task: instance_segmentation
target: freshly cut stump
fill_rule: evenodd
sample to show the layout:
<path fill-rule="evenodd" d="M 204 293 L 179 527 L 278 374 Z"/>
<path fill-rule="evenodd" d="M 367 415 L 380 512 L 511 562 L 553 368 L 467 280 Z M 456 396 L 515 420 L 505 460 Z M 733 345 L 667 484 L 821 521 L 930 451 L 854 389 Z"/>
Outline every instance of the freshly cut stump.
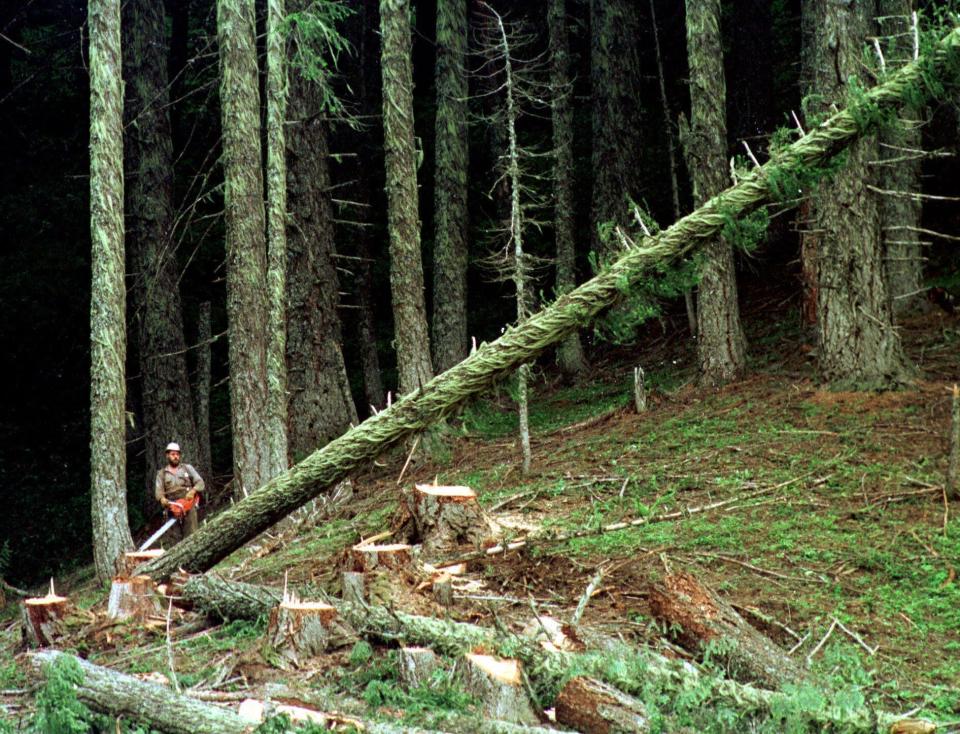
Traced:
<path fill-rule="evenodd" d="M 51 593 L 43 597 L 27 598 L 23 604 L 23 633 L 30 647 L 46 647 L 53 646 L 65 633 L 65 617 L 68 610 L 68 598 Z"/>
<path fill-rule="evenodd" d="M 575 677 L 566 684 L 555 701 L 556 719 L 558 723 L 586 734 L 630 734 L 649 731 L 649 722 L 645 708 L 640 701 L 600 681 L 584 677 Z"/>
<path fill-rule="evenodd" d="M 126 577 L 118 576 L 113 579 L 108 602 L 107 616 L 114 620 L 132 619 L 143 622 L 150 615 L 159 614 L 160 610 L 153 580 L 148 576 L 140 576 Z"/>
<path fill-rule="evenodd" d="M 466 690 L 480 700 L 482 714 L 488 718 L 523 724 L 536 724 L 538 719 L 529 701 L 522 682 L 520 661 L 512 659 L 503 659 L 483 654 L 467 653 L 462 660 L 459 669 L 459 675 Z"/>
<path fill-rule="evenodd" d="M 731 677 L 742 682 L 756 683 L 765 688 L 777 690 L 787 683 L 801 683 L 806 677 L 802 669 L 780 647 L 749 624 L 723 599 L 688 573 L 680 572 L 666 577 L 663 582 L 650 588 L 648 600 L 652 615 L 668 629 L 677 630 L 675 637 L 681 646 L 695 654 L 702 655 L 708 644 L 715 640 L 722 644 L 718 645 L 719 656 L 729 669 Z"/>
<path fill-rule="evenodd" d="M 452 576 L 446 573 L 440 573 L 432 580 L 432 589 L 435 600 L 441 606 L 448 608 L 454 605 Z"/>
<path fill-rule="evenodd" d="M 344 571 L 341 575 L 341 598 L 346 602 L 358 604 L 362 604 L 365 600 L 365 581 L 363 573 L 348 571 Z"/>
<path fill-rule="evenodd" d="M 405 647 L 400 650 L 399 678 L 403 686 L 408 689 L 416 688 L 430 683 L 432 675 L 440 666 L 440 660 L 431 649 L 420 647 Z"/>
<path fill-rule="evenodd" d="M 399 570 L 411 567 L 411 546 L 406 544 L 390 544 L 386 545 L 366 544 L 358 544 L 352 548 L 353 571 L 365 573 L 377 570 Z"/>
<path fill-rule="evenodd" d="M 134 576 L 136 568 L 142 564 L 156 559 L 164 553 L 164 549 L 149 549 L 151 550 L 127 552 L 120 556 L 117 561 L 117 576 L 128 578 Z"/>
<path fill-rule="evenodd" d="M 357 638 L 352 629 L 339 619 L 336 608 L 321 602 L 304 602 L 287 600 L 272 609 L 266 634 L 266 645 L 277 654 L 281 668 L 299 667 L 302 660 L 326 651 L 349 644 Z"/>
<path fill-rule="evenodd" d="M 427 553 L 463 544 L 468 544 L 478 548 L 490 544 L 497 533 L 496 526 L 484 513 L 473 490 L 464 486 L 444 486 L 417 484 L 410 500 L 410 510 L 413 517 L 417 534 Z"/>

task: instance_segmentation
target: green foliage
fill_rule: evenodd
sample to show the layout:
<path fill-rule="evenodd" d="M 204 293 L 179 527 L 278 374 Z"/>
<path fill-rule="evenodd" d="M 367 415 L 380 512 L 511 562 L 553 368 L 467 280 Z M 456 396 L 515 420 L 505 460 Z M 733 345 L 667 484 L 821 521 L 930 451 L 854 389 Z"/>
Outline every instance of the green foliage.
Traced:
<path fill-rule="evenodd" d="M 336 0 L 313 0 L 303 11 L 289 14 L 286 19 L 285 30 L 292 44 L 291 64 L 304 78 L 317 84 L 321 92 L 321 111 L 346 118 L 346 112 L 342 102 L 333 89 L 332 81 L 337 72 L 340 58 L 343 54 L 353 52 L 350 43 L 339 31 L 338 26 L 354 12 L 347 4 Z"/>
<path fill-rule="evenodd" d="M 765 239 L 769 225 L 769 215 L 766 208 L 763 207 L 744 216 L 736 217 L 727 212 L 722 212 L 724 223 L 721 233 L 723 238 L 733 247 L 745 253 L 752 253 Z"/>
<path fill-rule="evenodd" d="M 75 686 L 83 681 L 83 673 L 78 662 L 73 657 L 63 655 L 45 669 L 46 682 L 37 695 L 36 700 L 37 710 L 35 718 L 35 729 L 44 734 L 85 734 L 91 731 L 89 710 L 77 699 Z"/>
<path fill-rule="evenodd" d="M 369 662 L 373 656 L 373 649 L 371 645 L 364 640 L 360 640 L 353 646 L 348 659 L 349 664 L 356 666 Z"/>

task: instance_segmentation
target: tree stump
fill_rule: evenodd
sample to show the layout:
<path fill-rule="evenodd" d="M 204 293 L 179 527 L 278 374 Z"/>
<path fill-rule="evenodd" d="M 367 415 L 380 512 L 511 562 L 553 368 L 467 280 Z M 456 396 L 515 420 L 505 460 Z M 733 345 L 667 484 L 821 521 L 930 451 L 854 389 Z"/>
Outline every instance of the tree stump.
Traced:
<path fill-rule="evenodd" d="M 411 546 L 404 544 L 377 545 L 373 544 L 358 544 L 352 548 L 351 553 L 354 572 L 368 573 L 377 570 L 399 570 L 411 567 Z"/>
<path fill-rule="evenodd" d="M 440 573 L 432 580 L 432 589 L 435 600 L 441 606 L 447 608 L 454 606 L 452 576 L 447 573 Z"/>
<path fill-rule="evenodd" d="M 341 598 L 346 602 L 358 604 L 364 603 L 365 599 L 365 581 L 363 573 L 351 571 L 344 571 L 341 575 Z"/>
<path fill-rule="evenodd" d="M 164 549 L 149 549 L 151 550 L 127 552 L 120 556 L 117 561 L 117 576 L 127 578 L 131 577 L 135 575 L 135 569 L 140 565 L 149 561 L 156 559 L 164 553 Z"/>
<path fill-rule="evenodd" d="M 600 681 L 583 677 L 575 677 L 566 684 L 555 701 L 556 722 L 586 734 L 629 734 L 649 731 L 649 722 L 645 708 L 640 701 Z"/>
<path fill-rule="evenodd" d="M 351 643 L 357 637 L 352 629 L 339 619 L 336 608 L 321 602 L 301 602 L 295 599 L 287 599 L 271 610 L 265 641 L 268 648 L 278 656 L 280 668 L 299 667 L 302 659 Z"/>
<path fill-rule="evenodd" d="M 442 486 L 417 484 L 409 503 L 417 535 L 426 552 L 433 552 L 439 549 L 465 544 L 481 547 L 489 544 L 497 533 L 496 525 L 485 515 L 477 500 L 475 492 L 467 486 Z"/>
<path fill-rule="evenodd" d="M 463 658 L 459 667 L 459 676 L 466 690 L 478 699 L 483 715 L 488 718 L 516 723 L 531 724 L 537 723 L 538 719 L 530 703 L 522 682 L 520 661 L 510 659 L 502 659 L 482 654 L 467 653 Z"/>
<path fill-rule="evenodd" d="M 23 602 L 22 615 L 23 635 L 31 647 L 46 647 L 53 646 L 65 633 L 65 617 L 68 610 L 68 598 L 56 595 L 53 591 L 51 582 L 51 592 L 43 597 L 28 598 Z"/>
<path fill-rule="evenodd" d="M 161 613 L 156 594 L 153 580 L 148 576 L 138 576 L 128 577 L 118 576 L 113 579 L 108 602 L 107 613 L 108 617 L 115 620 L 132 619 L 143 622 L 148 616 Z"/>
<path fill-rule="evenodd" d="M 407 689 L 417 688 L 430 683 L 433 673 L 440 668 L 440 661 L 434 652 L 429 648 L 417 647 L 405 647 L 400 650 L 399 678 L 403 686 Z"/>
<path fill-rule="evenodd" d="M 696 654 L 704 654 L 707 644 L 717 641 L 715 655 L 726 664 L 732 677 L 742 682 L 756 683 L 768 689 L 778 689 L 785 683 L 800 683 L 806 678 L 803 670 L 778 646 L 743 619 L 730 605 L 688 573 L 680 572 L 666 577 L 661 585 L 652 586 L 648 598 L 652 615 L 668 629 L 678 630 L 675 636 L 680 645 Z"/>

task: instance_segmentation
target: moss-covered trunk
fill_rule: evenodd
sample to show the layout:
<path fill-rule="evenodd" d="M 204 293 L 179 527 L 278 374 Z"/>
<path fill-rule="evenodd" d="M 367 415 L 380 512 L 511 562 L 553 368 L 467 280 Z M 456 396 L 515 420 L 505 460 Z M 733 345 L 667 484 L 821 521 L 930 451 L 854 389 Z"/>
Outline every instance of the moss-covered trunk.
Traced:
<path fill-rule="evenodd" d="M 721 8 L 719 0 L 686 0 L 686 24 L 688 56 L 690 71 L 691 117 L 685 144 L 693 185 L 695 206 L 699 206 L 726 188 L 728 176 L 726 105 L 726 88 L 723 64 L 723 51 L 719 25 Z M 736 378 L 745 369 L 745 341 L 740 320 L 734 258 L 731 244 L 719 237 L 706 246 L 700 273 L 697 304 L 697 344 L 701 382 L 710 385 L 718 385 Z"/>
<path fill-rule="evenodd" d="M 91 0 L 88 7 L 90 86 L 90 215 L 92 280 L 90 329 L 91 347 L 90 427 L 91 498 L 94 558 L 97 576 L 102 582 L 113 576 L 115 559 L 133 546 L 127 518 L 126 481 L 125 361 L 126 357 L 123 144 L 123 85 L 121 73 L 121 13 L 119 0 Z"/>
<path fill-rule="evenodd" d="M 435 78 L 437 101 L 435 128 L 435 221 L 433 295 L 433 336 L 434 366 L 437 372 L 445 371 L 466 357 L 468 340 L 467 325 L 468 212 L 467 207 L 467 173 L 468 165 L 466 53 L 467 49 L 467 0 L 438 0 L 436 14 L 436 67 Z"/>
<path fill-rule="evenodd" d="M 381 25 L 384 135 L 390 250 L 390 275 L 394 325 L 394 340 L 397 356 L 400 394 L 410 394 L 425 385 L 433 376 L 424 294 L 424 282 L 421 255 L 417 183 L 417 154 L 414 143 L 413 88 L 410 29 L 410 8 L 407 0 L 380 0 Z"/>

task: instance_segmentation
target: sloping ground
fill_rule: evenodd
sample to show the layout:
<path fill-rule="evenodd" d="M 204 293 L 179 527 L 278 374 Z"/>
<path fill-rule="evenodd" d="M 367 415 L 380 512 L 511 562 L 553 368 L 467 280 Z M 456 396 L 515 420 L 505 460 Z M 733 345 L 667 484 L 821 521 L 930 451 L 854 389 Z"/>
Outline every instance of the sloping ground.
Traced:
<path fill-rule="evenodd" d="M 534 468 L 522 477 L 513 410 L 508 391 L 470 407 L 456 424 L 441 462 L 397 451 L 353 479 L 350 501 L 318 508 L 235 554 L 217 571 L 239 580 L 336 591 L 338 562 L 351 543 L 397 526 L 398 478 L 406 465 L 402 486 L 427 480 L 470 485 L 511 538 L 546 532 L 561 534 L 731 499 L 715 511 L 562 542 L 545 540 L 474 565 L 456 584 L 456 619 L 518 630 L 538 611 L 567 621 L 598 569 L 604 574 L 582 617 L 584 628 L 680 654 L 651 619 L 646 592 L 668 572 L 684 569 L 711 585 L 841 696 L 865 695 L 892 712 L 917 708 L 943 721 L 960 719 L 960 505 L 943 497 L 950 400 L 947 388 L 960 378 L 960 321 L 933 313 L 904 326 L 909 351 L 924 372 L 913 390 L 883 394 L 826 393 L 815 385 L 809 350 L 796 331 L 770 322 L 750 339 L 757 358 L 750 378 L 717 392 L 702 392 L 692 384 L 691 356 L 662 336 L 643 352 L 651 395 L 649 412 L 639 415 L 632 410 L 632 366 L 618 354 L 593 369 L 603 379 L 580 387 L 538 384 L 532 408 Z M 261 645 L 262 623 L 237 622 L 211 629 L 190 627 L 196 616 L 173 613 L 175 667 L 182 685 L 218 701 L 268 694 L 279 681 L 296 686 L 301 698 L 373 716 L 428 722 L 438 710 L 471 710 L 470 698 L 448 679 L 410 694 L 397 688 L 395 654 L 364 645 L 316 658 L 295 675 L 275 669 Z M 87 634 L 79 651 L 98 663 L 131 672 L 168 672 L 169 656 L 162 627 L 148 631 L 120 624 Z M 25 684 L 16 666 L 0 664 L 0 688 L 20 690 Z M 428 595 L 406 600 L 419 613 L 440 613 Z M 31 698 L 16 693 L 5 699 L 11 713 L 32 707 Z M 89 605 L 102 604 L 102 591 L 81 587 L 72 591 Z M 16 632 L 12 624 L 4 634 L 11 645 Z"/>

